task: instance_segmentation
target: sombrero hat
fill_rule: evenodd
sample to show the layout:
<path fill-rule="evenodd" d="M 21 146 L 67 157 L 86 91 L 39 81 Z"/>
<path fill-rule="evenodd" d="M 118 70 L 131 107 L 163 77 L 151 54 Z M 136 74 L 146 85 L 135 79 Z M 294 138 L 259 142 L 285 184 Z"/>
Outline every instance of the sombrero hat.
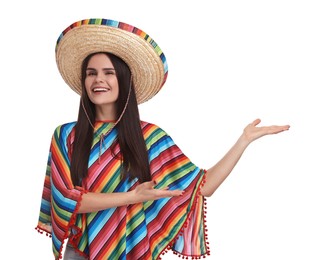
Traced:
<path fill-rule="evenodd" d="M 159 91 L 166 81 L 168 73 L 168 68 L 165 55 L 155 41 L 146 33 L 138 28 L 125 23 L 107 19 L 85 19 L 73 23 L 62 32 L 57 41 L 56 48 L 56 62 L 60 73 L 67 84 L 77 93 L 81 95 L 81 68 L 83 60 L 91 53 L 100 52 L 109 52 L 121 58 L 130 68 L 134 84 L 138 104 L 142 103 L 150 99 Z"/>

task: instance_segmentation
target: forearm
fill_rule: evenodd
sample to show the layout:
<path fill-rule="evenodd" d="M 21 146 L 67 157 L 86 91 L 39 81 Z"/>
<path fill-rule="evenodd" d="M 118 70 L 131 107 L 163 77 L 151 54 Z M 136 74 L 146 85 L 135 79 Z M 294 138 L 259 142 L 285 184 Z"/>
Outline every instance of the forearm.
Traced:
<path fill-rule="evenodd" d="M 97 193 L 89 192 L 83 194 L 79 209 L 78 208 L 78 213 L 84 213 L 95 212 L 106 209 L 111 208 L 123 206 L 136 203 L 135 197 L 129 192 L 107 193 Z"/>
<path fill-rule="evenodd" d="M 206 182 L 201 191 L 202 196 L 211 196 L 215 191 L 219 187 L 232 171 L 238 162 L 249 143 L 243 135 L 242 135 L 227 153 L 225 154 L 223 158 L 206 172 Z"/>

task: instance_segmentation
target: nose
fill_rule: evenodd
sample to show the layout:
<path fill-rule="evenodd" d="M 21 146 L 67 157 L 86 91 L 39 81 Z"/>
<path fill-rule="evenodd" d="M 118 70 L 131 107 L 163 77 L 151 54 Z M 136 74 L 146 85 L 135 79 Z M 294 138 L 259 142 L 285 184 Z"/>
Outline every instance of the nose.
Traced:
<path fill-rule="evenodd" d="M 98 73 L 95 79 L 96 82 L 103 82 L 104 81 L 104 77 L 103 73 Z"/>

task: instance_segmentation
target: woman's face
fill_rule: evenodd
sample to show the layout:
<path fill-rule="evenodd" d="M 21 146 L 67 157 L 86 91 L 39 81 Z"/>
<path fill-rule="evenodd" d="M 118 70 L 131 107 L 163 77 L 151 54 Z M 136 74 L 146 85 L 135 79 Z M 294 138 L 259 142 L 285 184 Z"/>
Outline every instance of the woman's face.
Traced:
<path fill-rule="evenodd" d="M 116 72 L 112 63 L 108 56 L 104 54 L 96 54 L 90 58 L 86 71 L 85 86 L 87 94 L 89 98 L 96 106 L 108 107 L 115 108 L 115 103 L 118 98 L 119 92 L 118 80 L 117 79 Z"/>

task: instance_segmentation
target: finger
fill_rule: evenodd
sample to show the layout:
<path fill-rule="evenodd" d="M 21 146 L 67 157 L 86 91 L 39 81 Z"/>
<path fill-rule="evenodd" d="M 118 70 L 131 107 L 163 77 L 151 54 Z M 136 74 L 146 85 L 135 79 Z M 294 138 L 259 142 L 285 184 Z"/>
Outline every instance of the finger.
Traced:
<path fill-rule="evenodd" d="M 261 119 L 257 118 L 259 119 L 255 119 L 251 124 L 251 125 L 256 126 L 261 122 Z"/>
<path fill-rule="evenodd" d="M 172 195 L 175 196 L 180 196 L 184 194 L 184 191 L 182 190 L 175 190 L 171 191 Z"/>
<path fill-rule="evenodd" d="M 287 125 L 282 126 L 273 125 L 273 126 L 263 127 L 262 126 L 261 131 L 262 129 L 265 134 L 275 134 L 285 131 L 289 129 L 289 126 Z"/>
<path fill-rule="evenodd" d="M 286 125 L 282 126 L 283 130 L 289 130 L 290 129 L 290 125 Z"/>
<path fill-rule="evenodd" d="M 159 191 L 159 196 L 164 197 L 172 197 L 179 196 L 183 195 L 184 191 L 180 190 L 159 190 L 160 192 Z"/>
<path fill-rule="evenodd" d="M 270 132 L 273 133 L 279 133 L 287 130 L 291 127 L 287 125 L 285 126 L 273 126 L 270 128 Z"/>

